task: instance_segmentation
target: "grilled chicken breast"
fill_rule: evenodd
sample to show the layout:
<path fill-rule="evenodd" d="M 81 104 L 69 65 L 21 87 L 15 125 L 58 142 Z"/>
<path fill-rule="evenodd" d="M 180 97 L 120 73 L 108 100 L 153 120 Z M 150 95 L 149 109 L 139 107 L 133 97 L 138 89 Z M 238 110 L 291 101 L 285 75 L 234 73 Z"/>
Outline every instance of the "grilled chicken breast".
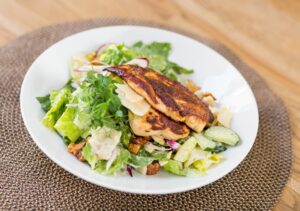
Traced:
<path fill-rule="evenodd" d="M 145 98 L 151 106 L 176 121 L 184 122 L 191 128 L 197 132 L 201 132 L 205 126 L 213 121 L 214 117 L 207 105 L 188 89 L 178 82 L 170 79 L 158 72 L 149 68 L 144 68 L 132 65 L 122 65 L 105 68 L 105 70 L 116 74 L 125 80 L 130 87 L 136 92 Z"/>
<path fill-rule="evenodd" d="M 190 131 L 188 127 L 184 124 L 180 122 L 177 122 L 173 120 L 161 113 L 151 108 L 146 114 L 142 116 L 138 116 L 129 111 L 129 123 L 135 135 L 148 137 L 151 136 L 158 136 L 167 139 L 177 140 L 181 138 L 184 138 L 188 136 Z"/>

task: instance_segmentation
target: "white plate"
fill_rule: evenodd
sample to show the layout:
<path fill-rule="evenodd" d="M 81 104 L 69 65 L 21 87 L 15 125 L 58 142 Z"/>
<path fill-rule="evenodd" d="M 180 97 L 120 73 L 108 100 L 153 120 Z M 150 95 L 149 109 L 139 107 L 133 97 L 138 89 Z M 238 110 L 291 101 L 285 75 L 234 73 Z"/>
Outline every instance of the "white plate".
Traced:
<path fill-rule="evenodd" d="M 28 130 L 33 139 L 39 147 L 47 156 L 64 169 L 81 178 L 94 184 L 116 190 L 134 193 L 149 194 L 165 194 L 186 191 L 204 186 L 217 180 L 229 173 L 245 158 L 254 143 L 258 127 L 258 110 L 254 96 L 248 84 L 235 67 L 219 54 L 210 48 L 191 38 L 172 32 L 155 28 L 136 26 L 112 26 L 89 30 L 73 35 L 62 40 L 53 45 L 41 54 L 30 67 L 22 84 L 20 100 L 23 119 Z M 194 178 L 181 177 L 162 172 L 154 176 L 145 176 L 135 173 L 133 178 L 124 173 L 116 176 L 104 176 L 93 172 L 87 164 L 82 163 L 69 153 L 60 137 L 54 132 L 44 127 L 41 122 L 44 113 L 35 97 L 48 94 L 51 90 L 61 88 L 70 78 L 68 67 L 71 56 L 81 53 L 94 50 L 103 43 L 111 42 L 131 44 L 140 40 L 145 42 L 158 41 L 170 42 L 173 48 L 170 59 L 186 67 L 194 69 L 195 73 L 190 77 L 205 90 L 210 91 L 216 96 L 220 103 L 234 112 L 232 127 L 241 137 L 241 144 L 224 152 L 225 160 L 219 165 L 209 170 L 205 176 Z"/>

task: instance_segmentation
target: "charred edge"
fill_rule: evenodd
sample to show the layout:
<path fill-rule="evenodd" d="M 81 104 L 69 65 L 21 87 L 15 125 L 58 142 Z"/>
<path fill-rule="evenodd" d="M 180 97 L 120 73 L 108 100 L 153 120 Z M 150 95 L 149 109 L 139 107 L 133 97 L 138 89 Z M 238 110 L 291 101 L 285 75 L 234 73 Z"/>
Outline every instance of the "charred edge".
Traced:
<path fill-rule="evenodd" d="M 148 97 L 152 100 L 154 104 L 157 104 L 158 102 L 152 88 L 146 83 L 141 79 L 133 75 L 129 75 L 128 77 L 128 81 L 129 80 L 138 86 L 147 93 Z M 124 79 L 126 80 L 125 77 Z"/>
<path fill-rule="evenodd" d="M 144 78 L 143 74 L 144 69 L 140 67 L 131 65 L 123 65 L 119 66 L 115 66 L 109 67 L 105 69 L 104 70 L 108 71 L 117 75 L 123 79 L 128 83 L 131 82 L 137 85 L 138 86 L 147 93 L 149 97 L 153 102 L 155 104 L 159 103 L 158 102 L 156 98 L 155 94 L 152 88 L 143 80 L 142 79 Z"/>
<path fill-rule="evenodd" d="M 115 74 L 119 76 L 119 77 L 123 77 L 123 76 L 125 69 L 115 66 L 111 66 L 113 67 L 108 67 L 103 70 L 106 71 L 107 71 Z"/>
<path fill-rule="evenodd" d="M 209 110 L 209 114 L 208 123 L 212 123 L 214 120 L 214 116 L 212 112 L 211 113 L 210 109 L 207 110 Z"/>

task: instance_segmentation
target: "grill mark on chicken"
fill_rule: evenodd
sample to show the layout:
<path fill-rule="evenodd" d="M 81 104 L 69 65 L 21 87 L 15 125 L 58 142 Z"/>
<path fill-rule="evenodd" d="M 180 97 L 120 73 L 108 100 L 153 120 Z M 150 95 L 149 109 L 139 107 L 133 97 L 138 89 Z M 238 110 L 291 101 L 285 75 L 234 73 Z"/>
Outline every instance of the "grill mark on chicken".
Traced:
<path fill-rule="evenodd" d="M 147 83 L 145 78 L 143 77 L 143 73 L 139 71 L 138 70 L 138 66 L 131 66 L 133 72 L 134 71 L 136 74 L 137 75 L 131 74 L 128 72 L 126 67 L 130 65 L 128 65 L 123 67 L 121 66 L 115 66 L 120 68 L 118 69 L 113 69 L 109 68 L 105 69 L 116 74 L 122 78 L 132 82 L 132 83 L 136 84 L 136 85 L 147 93 L 149 94 L 149 96 L 154 103 L 158 103 L 157 99 L 156 99 L 154 91 L 151 86 Z"/>
<path fill-rule="evenodd" d="M 162 113 L 158 112 L 158 111 L 151 108 L 146 114 L 142 116 L 138 116 L 129 111 L 129 123 L 132 130 L 135 135 L 147 137 L 152 136 L 157 136 L 162 137 L 166 139 L 170 139 L 177 140 L 181 138 L 184 138 L 188 136 L 190 132 L 189 128 L 183 123 L 175 121 L 166 116 Z"/>
<path fill-rule="evenodd" d="M 150 111 L 147 115 L 146 117 L 146 121 L 150 124 L 151 124 L 151 129 L 154 130 L 162 130 L 169 129 L 175 134 L 181 135 L 187 133 L 188 129 L 187 128 L 183 123 L 177 122 L 173 120 L 168 117 L 157 111 L 155 113 Z"/>
<path fill-rule="evenodd" d="M 201 132 L 206 125 L 212 122 L 214 118 L 213 115 L 206 104 L 193 93 L 181 84 L 168 78 L 160 73 L 149 68 L 144 68 L 132 65 L 121 65 L 107 68 L 106 70 L 116 74 L 125 80 L 131 88 L 146 99 L 149 104 L 175 121 L 185 122 L 188 126 L 198 132 Z"/>

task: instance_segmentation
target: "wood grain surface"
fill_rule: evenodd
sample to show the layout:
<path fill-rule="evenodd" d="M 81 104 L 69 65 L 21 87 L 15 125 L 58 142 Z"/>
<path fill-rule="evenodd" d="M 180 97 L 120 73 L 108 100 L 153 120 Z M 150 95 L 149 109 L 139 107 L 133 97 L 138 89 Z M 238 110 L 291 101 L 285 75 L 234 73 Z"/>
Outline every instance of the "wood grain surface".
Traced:
<path fill-rule="evenodd" d="M 170 25 L 195 33 L 205 34 L 224 44 L 258 72 L 267 82 L 272 89 L 284 100 L 289 112 L 293 134 L 293 152 L 294 159 L 292 173 L 285 189 L 274 210 L 300 210 L 300 79 L 300 0 L 243 0 L 239 1 L 229 0 L 163 0 L 71 0 L 0 0 L 0 46 L 20 35 L 40 27 L 63 22 L 100 17 L 119 17 L 132 18 Z"/>

